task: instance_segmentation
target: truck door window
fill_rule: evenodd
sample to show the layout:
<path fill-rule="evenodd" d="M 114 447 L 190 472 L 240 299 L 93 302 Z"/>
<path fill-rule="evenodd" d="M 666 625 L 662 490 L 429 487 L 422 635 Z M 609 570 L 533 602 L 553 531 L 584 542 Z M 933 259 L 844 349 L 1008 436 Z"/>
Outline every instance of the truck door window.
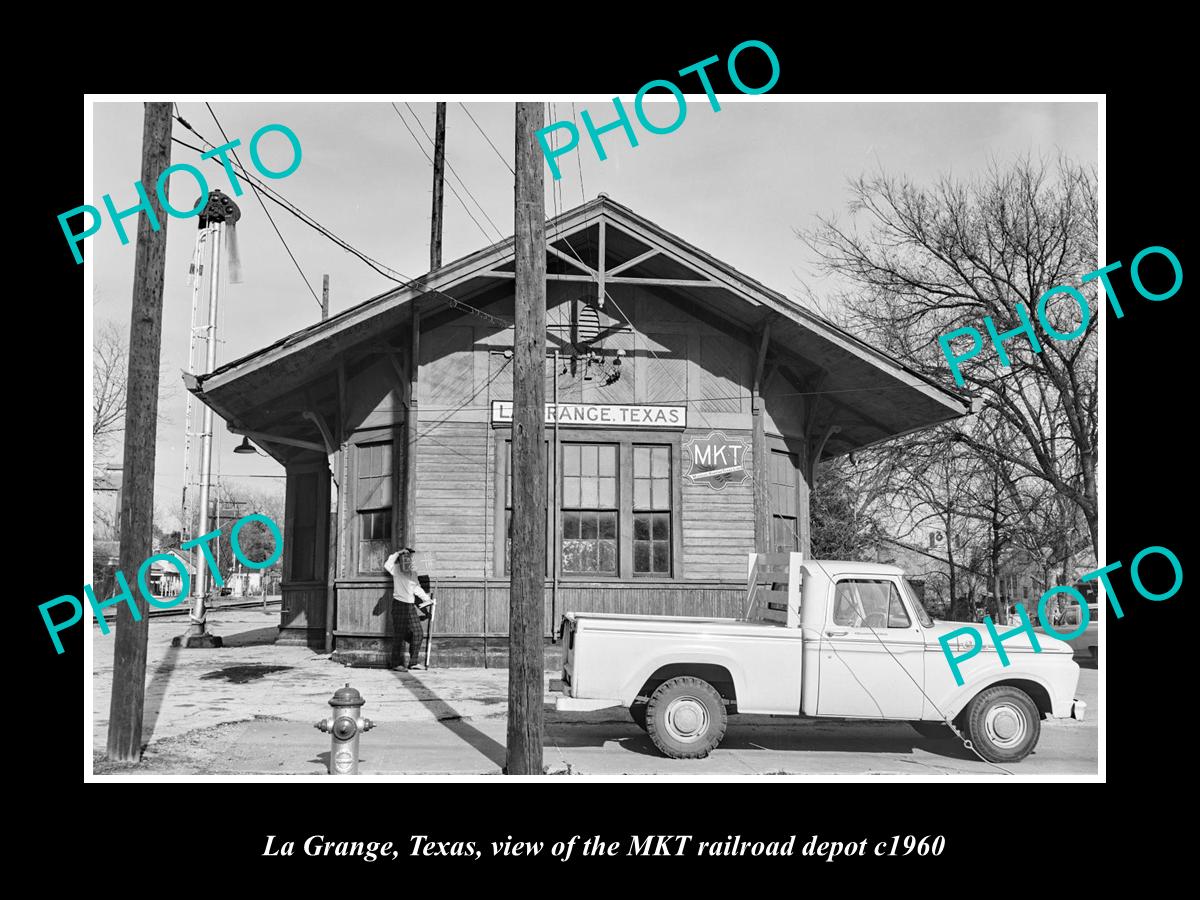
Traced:
<path fill-rule="evenodd" d="M 834 624 L 852 627 L 891 628 L 907 628 L 912 625 L 895 584 L 888 580 L 849 579 L 840 581 L 836 584 L 833 620 Z"/>

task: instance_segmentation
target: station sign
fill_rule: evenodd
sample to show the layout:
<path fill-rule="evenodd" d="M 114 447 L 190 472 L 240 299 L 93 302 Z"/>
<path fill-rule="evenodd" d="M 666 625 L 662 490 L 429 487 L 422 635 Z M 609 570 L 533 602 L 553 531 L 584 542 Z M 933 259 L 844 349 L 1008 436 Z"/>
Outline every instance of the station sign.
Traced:
<path fill-rule="evenodd" d="M 546 403 L 544 424 L 617 428 L 686 428 L 687 406 L 633 405 L 607 404 Z M 511 425 L 513 421 L 513 403 L 509 401 L 491 401 L 491 421 L 493 425 Z"/>

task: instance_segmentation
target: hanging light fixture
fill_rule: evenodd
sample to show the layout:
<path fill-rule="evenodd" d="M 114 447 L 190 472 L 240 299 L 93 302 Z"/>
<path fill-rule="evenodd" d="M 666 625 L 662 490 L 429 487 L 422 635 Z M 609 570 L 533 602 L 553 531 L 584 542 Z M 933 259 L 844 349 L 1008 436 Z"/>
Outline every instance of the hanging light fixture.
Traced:
<path fill-rule="evenodd" d="M 258 451 L 250 444 L 248 437 L 244 436 L 242 442 L 238 447 L 234 448 L 233 452 L 240 454 L 257 454 Z"/>

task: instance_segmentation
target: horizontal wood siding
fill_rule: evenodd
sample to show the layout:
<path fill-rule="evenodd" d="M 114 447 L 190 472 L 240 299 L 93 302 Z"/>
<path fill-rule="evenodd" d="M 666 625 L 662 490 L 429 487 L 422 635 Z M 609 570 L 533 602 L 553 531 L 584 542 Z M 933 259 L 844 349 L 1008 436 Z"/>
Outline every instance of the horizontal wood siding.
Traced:
<path fill-rule="evenodd" d="M 391 635 L 394 630 L 391 611 L 392 599 L 392 589 L 390 583 L 380 581 L 376 583 L 350 584 L 338 583 L 336 587 L 337 599 L 337 632 L 364 635 Z"/>
<path fill-rule="evenodd" d="M 705 483 L 691 484 L 684 478 L 682 486 L 682 501 L 683 577 L 689 580 L 730 581 L 745 580 L 748 554 L 754 550 L 754 498 L 752 477 L 740 485 L 728 484 L 718 492 Z M 731 439 L 743 438 L 750 442 L 750 432 L 725 429 L 724 433 Z M 746 469 L 752 474 L 757 463 L 751 451 L 746 450 Z M 705 437 L 707 430 L 689 430 L 686 436 Z"/>
<path fill-rule="evenodd" d="M 482 576 L 485 570 L 489 502 L 484 495 L 485 473 L 490 465 L 488 450 L 491 430 L 488 424 L 439 421 L 422 413 L 418 428 L 415 545 L 424 555 L 425 569 L 442 577 Z"/>
<path fill-rule="evenodd" d="M 564 612 L 601 612 L 606 613 L 699 616 L 739 616 L 744 609 L 744 563 L 741 583 L 731 584 L 627 586 L 619 582 L 609 585 L 576 585 L 560 583 L 555 610 L 551 610 L 552 592 L 548 584 L 545 591 L 544 610 L 545 634 L 556 634 Z M 437 590 L 438 604 L 433 633 L 444 635 L 474 635 L 482 633 L 484 618 L 484 588 L 481 583 L 459 584 L 441 581 Z M 487 634 L 506 635 L 508 627 L 509 597 L 509 582 L 488 582 L 487 591 Z"/>

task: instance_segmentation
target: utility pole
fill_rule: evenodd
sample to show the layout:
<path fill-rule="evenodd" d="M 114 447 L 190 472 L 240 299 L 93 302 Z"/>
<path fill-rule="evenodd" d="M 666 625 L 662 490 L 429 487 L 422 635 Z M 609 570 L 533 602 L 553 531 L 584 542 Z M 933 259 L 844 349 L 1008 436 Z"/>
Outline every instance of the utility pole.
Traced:
<path fill-rule="evenodd" d="M 544 178 L 542 156 L 532 135 L 544 126 L 543 104 L 516 103 L 515 248 L 516 252 L 512 474 L 513 510 L 510 591 L 508 708 L 506 775 L 542 775 L 543 693 L 544 654 L 543 637 L 544 584 L 546 568 L 546 467 L 544 446 L 546 294 Z"/>
<path fill-rule="evenodd" d="M 330 276 L 324 273 L 323 278 L 322 305 L 321 303 L 322 313 L 321 318 L 323 322 L 328 318 L 329 312 L 329 294 Z"/>
<path fill-rule="evenodd" d="M 430 252 L 430 270 L 440 269 L 442 256 L 442 231 L 445 142 L 446 103 L 440 101 L 436 106 L 435 146 L 433 163 L 434 173 Z"/>
<path fill-rule="evenodd" d="M 140 759 L 144 703 L 148 626 L 147 606 L 135 579 L 142 562 L 152 554 L 153 499 L 166 240 L 169 218 L 159 202 L 158 192 L 152 188 L 145 194 L 160 228 L 153 230 L 146 210 L 139 212 L 129 345 L 122 488 L 120 503 L 120 536 L 119 571 L 132 581 L 130 601 L 117 606 L 113 677 L 107 746 L 108 759 L 117 762 L 136 762 Z M 141 174 L 141 184 L 154 187 L 170 163 L 171 103 L 145 103 Z M 137 604 L 140 620 L 133 620 L 132 604 Z M 169 186 L 164 183 L 164 194 L 169 200 Z"/>

